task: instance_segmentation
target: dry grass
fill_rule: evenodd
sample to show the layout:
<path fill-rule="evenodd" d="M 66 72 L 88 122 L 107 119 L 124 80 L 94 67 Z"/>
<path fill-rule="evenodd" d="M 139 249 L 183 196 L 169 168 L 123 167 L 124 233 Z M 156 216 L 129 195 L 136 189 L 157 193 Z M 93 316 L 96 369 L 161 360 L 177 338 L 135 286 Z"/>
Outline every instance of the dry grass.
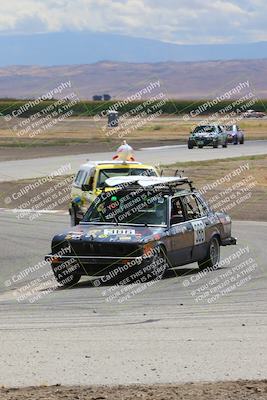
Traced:
<path fill-rule="evenodd" d="M 128 132 L 124 129 L 118 132 L 115 129 L 107 130 L 104 122 L 96 122 L 91 118 L 70 120 L 58 123 L 51 128 L 43 131 L 37 134 L 33 137 L 29 137 L 29 133 L 22 133 L 21 128 L 17 126 L 24 120 L 18 119 L 12 122 L 13 126 L 7 125 L 6 121 L 0 121 L 0 145 L 5 146 L 30 146 L 34 144 L 43 145 L 57 145 L 67 143 L 75 143 L 88 142 L 88 140 L 99 140 L 112 141 L 118 138 L 118 133 L 122 133 L 128 141 L 141 139 L 156 140 L 164 139 L 169 140 L 185 141 L 188 137 L 190 130 L 200 121 L 187 122 L 174 117 L 161 117 L 137 127 L 132 123 L 128 126 L 129 130 Z M 267 139 L 267 119 L 262 120 L 242 120 L 239 125 L 245 131 L 246 139 Z M 18 130 L 13 130 L 16 125 Z M 28 121 L 24 128 L 28 126 Z M 20 136 L 16 135 L 20 131 Z"/>

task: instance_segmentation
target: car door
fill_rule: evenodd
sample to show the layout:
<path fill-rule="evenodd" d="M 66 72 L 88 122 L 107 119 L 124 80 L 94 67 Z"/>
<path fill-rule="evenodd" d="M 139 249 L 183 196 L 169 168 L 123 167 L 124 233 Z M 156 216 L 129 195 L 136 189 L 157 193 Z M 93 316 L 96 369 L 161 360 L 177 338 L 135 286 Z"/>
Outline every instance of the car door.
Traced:
<path fill-rule="evenodd" d="M 218 228 L 218 223 L 220 222 L 218 217 L 210 207 L 199 193 L 196 193 L 195 195 L 202 217 L 203 221 L 205 225 L 205 244 L 204 248 L 205 254 L 205 256 L 211 239 L 215 234 L 219 234 L 220 236 L 220 232 Z"/>
<path fill-rule="evenodd" d="M 194 233 L 193 228 L 191 224 L 186 218 L 185 211 L 180 197 L 174 197 L 170 199 L 170 228 L 169 233 L 171 246 L 171 250 L 169 253 L 169 258 L 172 265 L 176 266 L 185 264 L 191 261 L 191 256 L 194 238 Z"/>
<path fill-rule="evenodd" d="M 207 230 L 209 227 L 210 223 L 208 219 L 208 215 L 209 209 L 202 204 L 194 193 L 192 193 L 182 197 L 183 206 L 185 210 L 185 216 L 187 221 L 191 224 L 192 228 L 192 232 L 193 239 L 192 250 L 190 256 L 192 262 L 199 260 L 205 257 L 207 252 L 208 240 L 209 236 Z"/>
<path fill-rule="evenodd" d="M 71 193 L 72 203 L 78 204 L 81 205 L 82 198 L 81 183 L 82 180 L 85 173 L 86 172 L 82 169 L 80 169 L 77 173 L 75 177 L 72 185 L 72 189 Z"/>
<path fill-rule="evenodd" d="M 91 170 L 80 169 L 77 174 L 74 180 L 72 187 L 72 203 L 76 205 L 77 212 L 81 214 L 80 217 L 82 217 L 88 208 L 90 203 L 89 200 L 92 194 L 92 191 L 88 190 L 89 191 L 83 191 L 82 189 L 82 185 L 87 184 L 90 174 Z"/>
<path fill-rule="evenodd" d="M 82 205 L 81 210 L 82 208 L 82 213 L 85 214 L 87 210 L 92 203 L 96 196 L 95 191 L 95 176 L 94 178 L 95 172 L 95 168 L 93 168 L 86 172 L 86 173 L 82 178 L 80 184 L 81 182 L 82 201 Z"/>

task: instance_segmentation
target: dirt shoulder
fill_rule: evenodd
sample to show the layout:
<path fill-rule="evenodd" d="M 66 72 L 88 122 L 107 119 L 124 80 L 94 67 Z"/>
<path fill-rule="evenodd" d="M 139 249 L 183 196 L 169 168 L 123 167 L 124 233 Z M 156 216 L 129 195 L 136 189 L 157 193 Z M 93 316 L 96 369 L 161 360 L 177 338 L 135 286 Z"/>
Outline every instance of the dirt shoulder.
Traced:
<path fill-rule="evenodd" d="M 1 400 L 37 400 L 41 399 L 58 400 L 71 400 L 75 399 L 84 400 L 120 400 L 134 400 L 138 399 L 147 400 L 153 400 L 157 399 L 162 400 L 226 400 L 263 400 L 267 399 L 267 380 L 257 381 L 246 380 L 246 381 L 203 383 L 189 383 L 177 385 L 166 384 L 160 385 L 99 386 L 92 386 L 86 387 L 74 386 L 66 387 L 57 385 L 46 387 L 39 387 L 0 389 L 0 396 Z"/>
<path fill-rule="evenodd" d="M 215 210 L 221 211 L 225 211 L 230 214 L 233 219 L 242 220 L 267 221 L 267 155 L 258 156 L 240 157 L 231 159 L 196 162 L 179 163 L 169 166 L 164 166 L 164 175 L 169 176 L 173 176 L 176 170 L 184 170 L 183 175 L 190 177 L 193 181 L 196 188 L 202 190 L 204 196 L 210 203 Z M 0 183 L 0 208 L 8 208 L 33 209 L 40 210 L 44 209 L 57 210 L 67 210 L 70 202 L 70 191 L 73 176 L 61 176 L 35 186 L 38 179 L 31 179 Z"/>
<path fill-rule="evenodd" d="M 226 211 L 233 219 L 242 220 L 267 221 L 267 155 L 260 155 L 258 156 L 247 156 L 227 159 L 196 162 L 177 163 L 163 167 L 164 169 L 164 175 L 173 176 L 177 170 L 184 171 L 183 175 L 188 177 L 193 181 L 196 188 L 201 191 L 203 195 L 209 202 L 212 207 L 217 211 Z"/>
<path fill-rule="evenodd" d="M 34 144 L 27 144 L 27 141 L 23 142 L 21 141 L 19 145 L 12 145 L 12 142 L 6 142 L 4 146 L 0 140 L 0 162 L 3 161 L 30 159 L 36 158 L 82 154 L 88 153 L 89 154 L 99 152 L 105 152 L 116 151 L 122 140 L 116 140 L 112 142 L 101 140 L 85 140 L 83 139 L 79 141 L 81 142 L 69 140 L 65 141 L 53 140 L 47 140 L 42 143 L 38 142 Z M 173 139 L 161 139 L 142 139 L 130 141 L 131 146 L 136 150 L 146 147 L 173 145 L 184 144 L 187 142 Z"/>

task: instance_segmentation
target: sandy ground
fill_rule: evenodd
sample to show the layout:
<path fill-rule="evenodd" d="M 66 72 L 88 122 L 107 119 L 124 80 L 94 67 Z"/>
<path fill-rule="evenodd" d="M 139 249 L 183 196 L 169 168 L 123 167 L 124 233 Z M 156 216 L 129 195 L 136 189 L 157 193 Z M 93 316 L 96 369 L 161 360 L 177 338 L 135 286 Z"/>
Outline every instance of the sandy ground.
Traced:
<path fill-rule="evenodd" d="M 216 160 L 196 162 L 178 163 L 174 166 L 170 167 L 164 167 L 164 175 L 173 176 L 176 170 L 180 168 L 184 170 L 184 175 L 189 176 L 193 181 L 198 190 L 202 188 L 208 183 L 212 183 L 228 174 L 242 165 L 249 163 L 249 170 L 234 178 L 229 182 L 225 182 L 217 187 L 206 192 L 204 197 L 208 199 L 213 207 L 219 210 L 224 206 L 231 207 L 226 210 L 234 219 L 240 220 L 267 221 L 267 156 L 251 156 L 249 157 L 241 157 L 234 160 Z M 8 182 L 0 182 L 0 208 L 30 208 L 43 204 L 38 200 L 34 200 L 39 194 L 43 200 L 48 197 L 49 190 L 54 193 L 59 193 L 57 187 L 58 182 L 64 183 L 61 188 L 63 200 L 54 205 L 52 209 L 57 210 L 68 210 L 70 199 L 70 187 L 72 180 L 71 175 L 67 178 L 63 177 L 56 178 L 25 194 L 9 203 L 5 199 L 13 195 L 11 193 L 23 191 L 25 187 L 37 180 L 31 179 Z M 244 198 L 241 202 L 232 207 L 230 199 L 224 203 L 216 207 L 219 201 L 223 201 L 228 195 L 221 196 L 224 191 L 243 180 L 241 189 L 232 190 L 237 198 Z M 214 204 L 212 203 L 217 195 L 221 197 Z M 48 208 L 49 203 L 47 203 L 39 209 Z M 55 203 L 51 198 L 50 204 Z M 251 184 L 251 189 L 248 188 Z"/>
<path fill-rule="evenodd" d="M 205 185 L 218 181 L 228 175 L 233 171 L 237 170 L 240 166 L 249 165 L 249 169 L 245 172 L 236 177 L 232 177 L 230 181 L 219 184 L 216 188 L 209 190 L 203 194 L 214 208 L 219 211 L 222 207 L 230 207 L 225 211 L 231 215 L 231 217 L 237 220 L 244 220 L 267 221 L 267 156 L 255 156 L 241 157 L 234 159 L 216 160 L 196 162 L 178 163 L 172 167 L 167 167 L 164 174 L 172 176 L 177 168 L 184 170 L 184 175 L 189 176 L 193 181 L 196 187 L 199 189 L 205 188 Z M 231 201 L 232 193 L 235 197 L 237 205 L 233 205 L 235 200 Z M 240 187 L 233 189 L 235 184 L 243 183 Z M 217 195 L 221 197 L 216 201 L 215 199 Z"/>
<path fill-rule="evenodd" d="M 5 388 L 0 389 L 0 394 L 1 400 L 58 400 L 62 399 L 67 400 L 106 400 L 134 400 L 138 399 L 147 400 L 196 400 L 194 399 L 203 400 L 263 400 L 267 399 L 267 380 L 261 381 L 244 381 L 228 382 L 206 383 L 190 383 L 178 385 L 150 385 L 112 386 L 94 386 L 84 387 L 74 386 L 66 387 L 58 385 L 46 387 L 12 388 L 7 389 Z"/>

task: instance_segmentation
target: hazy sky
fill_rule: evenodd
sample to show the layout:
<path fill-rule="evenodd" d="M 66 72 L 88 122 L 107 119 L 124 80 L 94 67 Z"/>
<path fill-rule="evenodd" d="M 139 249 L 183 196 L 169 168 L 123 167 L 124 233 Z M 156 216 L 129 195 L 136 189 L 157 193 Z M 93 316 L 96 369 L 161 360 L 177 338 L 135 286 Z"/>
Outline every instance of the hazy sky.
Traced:
<path fill-rule="evenodd" d="M 117 33 L 132 36 L 149 38 L 178 43 L 188 44 L 201 43 L 241 43 L 267 40 L 267 0 L 139 0 L 7 0 L 0 0 L 0 34 L 21 33 L 33 33 L 89 30 L 93 31 Z"/>

